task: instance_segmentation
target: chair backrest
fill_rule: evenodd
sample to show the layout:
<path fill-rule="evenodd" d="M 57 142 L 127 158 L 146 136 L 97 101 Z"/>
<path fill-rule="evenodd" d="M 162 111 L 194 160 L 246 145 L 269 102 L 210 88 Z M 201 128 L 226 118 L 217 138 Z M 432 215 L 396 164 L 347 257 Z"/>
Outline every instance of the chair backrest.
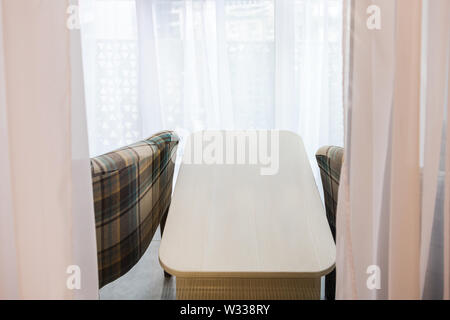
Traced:
<path fill-rule="evenodd" d="M 325 204 L 327 217 L 334 239 L 336 236 L 336 215 L 338 196 L 339 183 L 344 151 L 344 148 L 332 146 L 327 146 L 319 149 L 316 155 L 317 162 L 321 172 L 321 178 L 323 187 Z"/>
<path fill-rule="evenodd" d="M 148 247 L 158 226 L 168 209 L 171 200 L 172 182 L 178 138 L 173 132 L 166 131 L 157 134 L 147 139 L 95 158 L 91 159 L 91 168 L 93 188 L 98 260 L 99 280 L 100 287 L 114 280 L 124 274 L 136 264 Z"/>

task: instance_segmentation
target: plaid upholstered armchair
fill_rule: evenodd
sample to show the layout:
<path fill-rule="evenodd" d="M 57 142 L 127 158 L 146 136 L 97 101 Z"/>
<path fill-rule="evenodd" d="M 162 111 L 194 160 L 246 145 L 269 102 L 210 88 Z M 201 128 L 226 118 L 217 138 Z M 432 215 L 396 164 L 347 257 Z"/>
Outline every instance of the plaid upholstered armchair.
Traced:
<path fill-rule="evenodd" d="M 91 159 L 96 229 L 99 281 L 100 288 L 123 275 L 135 265 L 147 249 L 159 224 L 163 232 L 171 197 L 175 158 L 179 139 L 175 133 L 168 131 L 156 134 L 145 140 L 95 158 Z"/>
<path fill-rule="evenodd" d="M 317 162 L 321 172 L 321 177 L 323 188 L 327 219 L 334 239 L 336 242 L 336 215 L 338 196 L 339 183 L 343 157 L 344 149 L 340 147 L 327 146 L 319 149 L 316 155 Z M 325 281 L 325 296 L 327 300 L 335 300 L 335 293 L 336 273 L 334 269 L 331 273 L 326 276 Z"/>

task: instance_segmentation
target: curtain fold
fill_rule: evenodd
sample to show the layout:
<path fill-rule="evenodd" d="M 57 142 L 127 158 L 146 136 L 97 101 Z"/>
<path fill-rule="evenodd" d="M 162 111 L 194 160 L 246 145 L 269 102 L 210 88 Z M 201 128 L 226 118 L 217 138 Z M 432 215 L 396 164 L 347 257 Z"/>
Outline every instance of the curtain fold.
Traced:
<path fill-rule="evenodd" d="M 14 235 L 14 227 L 15 223 L 13 214 L 13 205 L 11 177 L 11 164 L 9 156 L 4 156 L 9 152 L 10 146 L 9 138 L 8 111 L 6 107 L 6 80 L 4 72 L 5 68 L 4 53 L 4 41 L 3 37 L 4 29 L 4 25 L 0 22 L 0 146 L 7 151 L 0 156 L 0 193 L 1 197 L 0 206 L 0 262 L 0 283 L 2 284 L 0 292 L 0 299 L 9 298 L 19 298 L 19 289 L 17 285 L 18 276 L 17 273 L 17 264 L 16 243 Z M 0 1 L 0 18 L 3 23 L 3 4 Z"/>
<path fill-rule="evenodd" d="M 70 31 L 69 43 L 70 47 L 70 92 L 71 158 L 71 190 L 72 254 L 72 265 L 77 265 L 81 272 L 81 288 L 73 291 L 72 299 L 98 299 L 98 276 L 96 231 L 90 157 L 88 139 L 88 131 L 86 107 L 86 86 L 84 82 L 84 71 L 82 58 L 81 35 L 79 28 Z M 80 7 L 78 0 L 70 0 L 69 4 Z"/>
<path fill-rule="evenodd" d="M 182 136 L 192 131 L 208 129 L 283 129 L 298 133 L 303 137 L 311 162 L 316 168 L 314 154 L 322 145 L 343 145 L 342 81 L 342 0 L 288 0 L 284 1 L 264 0 L 128 0 L 122 1 L 91 1 L 95 15 L 81 32 L 91 34 L 94 41 L 83 41 L 85 60 L 95 61 L 96 66 L 86 72 L 87 81 L 93 84 L 94 95 L 87 100 L 90 135 L 91 155 L 97 155 L 163 129 L 175 130 Z M 134 66 L 128 63 L 121 48 L 126 45 L 128 53 L 136 44 L 137 62 Z M 129 34 L 120 36 L 107 24 L 113 17 L 116 24 L 128 26 Z M 118 75 L 135 74 L 137 80 L 128 85 Z M 320 182 L 319 172 L 315 169 L 316 181 Z M 135 16 L 128 14 L 134 7 L 136 11 Z M 106 39 L 111 46 L 102 46 Z M 127 119 L 131 111 L 134 118 Z"/>
<path fill-rule="evenodd" d="M 68 1 L 0 0 L 0 7 L 0 125 L 1 167 L 0 191 L 1 195 L 0 288 L 0 297 L 4 299 L 71 299 L 76 298 L 95 299 L 98 295 L 98 285 L 94 217 L 85 121 L 79 32 L 69 30 L 66 25 L 69 5 L 77 3 Z M 72 282 L 70 276 L 78 276 L 71 271 L 71 266 L 77 266 L 80 271 L 80 288 L 72 288 L 68 283 L 77 285 L 77 281 Z"/>
<path fill-rule="evenodd" d="M 421 252 L 421 289 L 426 295 L 433 288 L 443 291 L 443 285 L 440 278 L 443 274 L 444 267 L 443 255 L 435 253 L 444 242 L 444 232 L 442 228 L 444 221 L 444 198 L 450 199 L 448 194 L 450 190 L 445 185 L 443 172 L 450 169 L 445 167 L 445 158 L 449 151 L 446 147 L 446 140 L 448 140 L 446 113 L 448 113 L 448 71 L 450 52 L 450 3 L 446 1 L 430 1 L 426 6 L 424 26 L 425 37 L 427 50 L 424 59 L 425 66 L 424 75 L 426 82 L 424 101 L 426 103 L 423 156 L 423 183 L 422 187 L 423 193 L 422 209 Z M 439 272 L 433 272 L 436 268 Z"/>
<path fill-rule="evenodd" d="M 444 0 L 431 1 L 383 0 L 350 0 L 345 3 L 344 41 L 345 58 L 344 73 L 345 141 L 346 154 L 341 176 L 337 220 L 337 282 L 336 297 L 342 299 L 438 299 L 448 297 L 448 223 L 449 198 L 448 179 L 448 106 L 448 80 L 450 3 Z M 369 28 L 368 20 L 374 7 L 380 9 L 381 29 Z"/>
<path fill-rule="evenodd" d="M 136 0 L 140 57 L 139 62 L 139 98 L 138 105 L 146 136 L 155 131 L 170 128 L 192 131 L 210 128 L 233 129 L 235 125 L 234 112 L 232 104 L 230 72 L 226 37 L 225 0 L 213 1 L 206 0 L 198 1 L 154 1 Z"/>

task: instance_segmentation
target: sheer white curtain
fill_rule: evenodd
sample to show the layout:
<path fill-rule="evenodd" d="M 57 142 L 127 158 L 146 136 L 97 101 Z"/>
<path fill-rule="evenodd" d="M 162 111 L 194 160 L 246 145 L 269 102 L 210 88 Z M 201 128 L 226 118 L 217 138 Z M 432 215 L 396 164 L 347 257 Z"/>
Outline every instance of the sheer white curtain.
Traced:
<path fill-rule="evenodd" d="M 83 41 L 85 57 L 93 65 L 86 74 L 92 94 L 88 100 L 91 154 L 98 154 L 163 129 L 175 129 L 182 135 L 186 132 L 205 129 L 287 129 L 299 133 L 303 138 L 312 161 L 316 150 L 324 144 L 341 145 L 343 137 L 341 37 L 342 33 L 342 0 L 149 0 L 93 1 L 95 18 L 89 19 L 85 30 L 91 30 L 91 41 Z M 127 32 L 119 31 L 121 25 Z M 132 9 L 138 14 L 133 16 Z"/>
<path fill-rule="evenodd" d="M 138 75 L 138 51 L 135 0 L 80 0 L 80 13 L 83 55 L 84 73 L 89 134 L 89 148 L 92 156 L 99 155 L 136 141 L 143 137 L 141 125 L 143 119 L 137 105 Z"/>
<path fill-rule="evenodd" d="M 345 99 L 346 129 L 344 165 L 342 169 L 337 218 L 337 280 L 336 297 L 342 299 L 449 299 L 450 245 L 450 140 L 448 104 L 450 44 L 450 2 L 446 0 L 350 0 L 345 2 L 347 16 L 345 44 Z M 367 7 L 377 5 L 381 14 L 381 30 L 372 30 L 367 27 Z"/>
<path fill-rule="evenodd" d="M 66 29 L 67 11 L 70 1 L 38 0 L 0 0 L 0 218 L 0 299 L 70 299 L 75 298 L 96 299 L 98 295 L 97 263 L 94 216 L 87 135 L 83 94 L 80 37 L 79 32 Z M 67 285 L 70 276 L 75 274 L 69 266 L 79 266 L 81 288 L 72 288 Z"/>

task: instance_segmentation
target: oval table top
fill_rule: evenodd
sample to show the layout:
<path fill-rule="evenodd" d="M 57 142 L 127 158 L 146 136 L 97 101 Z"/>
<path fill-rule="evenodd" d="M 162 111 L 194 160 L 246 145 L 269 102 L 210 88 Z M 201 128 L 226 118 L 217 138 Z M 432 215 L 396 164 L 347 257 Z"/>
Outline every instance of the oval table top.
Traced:
<path fill-rule="evenodd" d="M 222 131 L 201 131 L 193 134 L 188 138 L 161 242 L 159 253 L 160 264 L 168 273 L 182 277 L 308 278 L 319 277 L 331 272 L 335 263 L 336 248 L 302 140 L 298 135 L 287 131 L 256 131 L 252 132 Z M 260 142 L 264 140 L 264 134 L 271 134 L 276 136 L 270 145 L 271 157 L 257 156 L 257 163 L 238 163 L 239 141 L 246 141 L 246 150 L 254 152 L 251 146 L 255 132 Z M 192 153 L 199 141 L 203 141 L 203 159 L 195 161 Z M 233 152 L 234 161 L 220 161 L 220 157 L 225 158 Z M 221 135 L 224 147 L 222 155 L 218 149 Z M 234 141 L 236 148 L 230 149 L 225 141 Z M 268 168 L 269 158 L 272 169 L 263 174 L 262 168 Z M 227 140 L 230 135 L 233 139 Z"/>

